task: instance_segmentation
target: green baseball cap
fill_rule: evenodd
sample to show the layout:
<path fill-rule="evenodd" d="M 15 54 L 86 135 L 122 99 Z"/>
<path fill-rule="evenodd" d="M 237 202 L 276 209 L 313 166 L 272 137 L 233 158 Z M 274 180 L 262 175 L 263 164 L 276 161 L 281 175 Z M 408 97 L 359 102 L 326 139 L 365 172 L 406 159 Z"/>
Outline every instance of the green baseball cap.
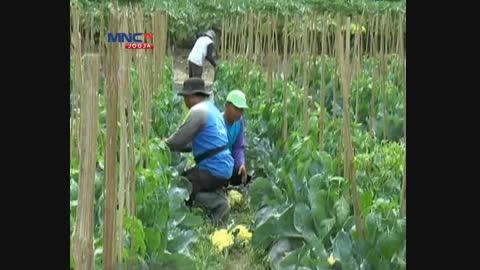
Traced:
<path fill-rule="evenodd" d="M 226 99 L 226 101 L 231 102 L 235 107 L 239 108 L 244 109 L 248 108 L 246 101 L 245 94 L 240 90 L 232 90 L 228 95 Z"/>

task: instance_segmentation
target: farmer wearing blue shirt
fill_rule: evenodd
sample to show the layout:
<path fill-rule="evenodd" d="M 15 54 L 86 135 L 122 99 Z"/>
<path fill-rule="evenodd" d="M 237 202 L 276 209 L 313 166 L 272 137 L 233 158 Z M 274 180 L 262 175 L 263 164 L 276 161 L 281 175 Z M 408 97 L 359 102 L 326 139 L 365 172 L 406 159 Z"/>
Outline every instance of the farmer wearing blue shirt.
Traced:
<path fill-rule="evenodd" d="M 227 185 L 232 175 L 234 162 L 228 146 L 228 140 L 226 127 L 221 113 L 209 99 L 211 91 L 206 90 L 204 81 L 199 78 L 190 78 L 184 82 L 183 89 L 178 93 L 184 97 L 185 103 L 189 111 L 187 116 L 180 128 L 166 140 L 166 143 L 172 151 L 188 152 L 192 151 L 194 156 L 196 165 L 182 174 L 192 183 L 192 191 L 189 202 L 194 201 L 211 212 L 210 214 L 214 221 L 218 221 L 223 218 L 228 211 L 228 202 L 222 188 Z"/>
<path fill-rule="evenodd" d="M 243 115 L 243 111 L 248 108 L 246 101 L 245 94 L 240 90 L 233 90 L 228 94 L 226 99 L 225 110 L 223 114 L 227 129 L 228 139 L 228 147 L 233 156 L 234 162 L 234 167 L 232 175 L 230 179 L 230 184 L 235 185 L 246 184 L 251 177 L 247 176 L 245 161 L 245 138 L 244 131 L 245 121 Z"/>

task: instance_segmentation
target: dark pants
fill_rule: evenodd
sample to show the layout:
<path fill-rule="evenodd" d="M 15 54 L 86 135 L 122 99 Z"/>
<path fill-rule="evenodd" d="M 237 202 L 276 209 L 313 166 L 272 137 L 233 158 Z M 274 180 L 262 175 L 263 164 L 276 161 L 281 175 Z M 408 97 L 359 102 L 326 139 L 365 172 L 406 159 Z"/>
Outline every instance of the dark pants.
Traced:
<path fill-rule="evenodd" d="M 225 179 L 219 178 L 215 176 L 208 171 L 196 166 L 188 170 L 181 175 L 185 177 L 192 183 L 192 190 L 191 197 L 195 197 L 198 192 L 207 192 L 214 191 L 218 189 L 226 186 L 227 182 Z"/>
<path fill-rule="evenodd" d="M 201 78 L 203 71 L 203 67 L 197 65 L 189 61 L 189 78 L 196 77 Z"/>
<path fill-rule="evenodd" d="M 233 186 L 238 186 L 242 184 L 242 175 L 239 175 L 238 172 L 238 168 L 233 170 L 232 176 L 229 181 L 229 184 Z M 251 176 L 247 174 L 246 184 L 250 183 L 251 179 Z"/>
<path fill-rule="evenodd" d="M 199 206 L 208 210 L 214 222 L 220 221 L 228 211 L 228 200 L 223 189 L 229 183 L 225 179 L 219 178 L 213 175 L 208 171 L 195 166 L 181 174 L 191 182 L 192 186 L 192 192 L 189 201 L 187 201 L 187 205 L 191 206 L 194 200 Z"/>

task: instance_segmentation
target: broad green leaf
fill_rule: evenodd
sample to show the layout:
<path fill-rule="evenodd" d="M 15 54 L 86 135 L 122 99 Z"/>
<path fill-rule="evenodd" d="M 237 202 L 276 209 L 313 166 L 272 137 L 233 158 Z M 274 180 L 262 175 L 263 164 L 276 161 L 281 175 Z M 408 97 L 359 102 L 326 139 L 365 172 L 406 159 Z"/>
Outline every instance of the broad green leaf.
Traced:
<path fill-rule="evenodd" d="M 398 219 L 395 225 L 395 231 L 399 233 L 405 240 L 406 238 L 406 218 L 401 218 L 403 219 Z"/>
<path fill-rule="evenodd" d="M 358 264 L 357 263 L 353 257 L 351 257 L 346 261 L 341 262 L 342 270 L 358 270 L 359 268 Z"/>
<path fill-rule="evenodd" d="M 182 208 L 180 208 L 172 212 L 170 217 L 168 220 L 168 228 L 171 229 L 175 228 L 176 227 L 183 222 L 187 214 L 186 210 Z"/>
<path fill-rule="evenodd" d="M 167 248 L 169 252 L 174 253 L 183 253 L 186 248 L 187 248 L 189 244 L 197 240 L 199 238 L 198 237 L 197 233 L 192 230 L 185 231 L 179 230 L 178 230 L 174 233 L 172 241 L 171 239 L 168 243 Z"/>
<path fill-rule="evenodd" d="M 311 207 L 312 218 L 316 229 L 317 235 L 321 236 L 320 235 L 321 227 L 321 225 L 320 225 L 322 221 L 328 218 L 328 214 L 326 209 L 327 201 L 327 192 L 324 190 L 316 191 L 316 192 L 311 189 L 309 189 L 309 199 Z"/>
<path fill-rule="evenodd" d="M 378 233 L 379 219 L 380 218 L 377 214 L 373 213 L 371 213 L 366 216 L 365 220 L 364 231 L 364 235 L 365 239 L 369 244 L 374 245 L 372 244 L 376 242 L 377 231 Z"/>
<path fill-rule="evenodd" d="M 336 212 L 337 222 L 339 225 L 343 225 L 345 221 L 346 221 L 350 214 L 350 209 L 349 205 L 343 196 L 335 203 L 334 207 Z"/>
<path fill-rule="evenodd" d="M 387 199 L 382 198 L 378 198 L 374 203 L 373 206 L 376 208 L 384 209 L 388 209 L 390 205 L 390 201 Z"/>
<path fill-rule="evenodd" d="M 167 205 L 168 205 L 168 200 L 165 196 L 162 201 L 162 205 L 160 205 L 160 210 L 156 213 L 158 213 L 157 217 L 155 220 L 155 224 L 157 224 L 160 226 L 164 226 L 167 222 L 169 219 L 169 209 Z"/>
<path fill-rule="evenodd" d="M 191 194 L 192 187 L 191 183 L 187 180 L 182 177 L 178 177 L 180 178 L 173 178 L 169 190 L 169 195 L 175 195 L 180 196 L 184 199 L 188 199 L 190 192 Z"/>
<path fill-rule="evenodd" d="M 372 269 L 370 265 L 366 259 L 363 259 L 362 263 L 360 265 L 360 270 L 370 270 Z"/>
<path fill-rule="evenodd" d="M 76 200 L 78 199 L 78 195 L 79 187 L 76 181 L 70 180 L 70 199 L 71 201 Z"/>
<path fill-rule="evenodd" d="M 401 251 L 404 239 L 402 239 L 401 234 L 393 231 L 388 231 L 381 234 L 378 239 L 378 243 L 377 244 L 379 248 L 381 253 L 385 259 L 390 259 L 393 255 L 396 252 Z"/>
<path fill-rule="evenodd" d="M 288 270 L 299 269 L 301 258 L 306 255 L 305 254 L 307 247 L 308 246 L 304 245 L 303 246 L 292 251 L 287 253 L 285 257 L 279 261 L 278 268 L 279 269 L 284 270 Z"/>
<path fill-rule="evenodd" d="M 346 263 L 350 261 L 353 257 L 352 256 L 352 243 L 348 234 L 343 231 L 340 231 L 336 236 L 333 242 L 333 253 L 334 257 L 341 261 L 343 266 L 344 261 Z"/>
<path fill-rule="evenodd" d="M 181 224 L 182 226 L 191 227 L 193 228 L 202 226 L 204 223 L 204 221 L 202 217 L 191 213 L 187 213 L 182 223 Z"/>
<path fill-rule="evenodd" d="M 372 205 L 373 199 L 374 198 L 373 193 L 369 191 L 366 191 L 360 194 L 360 206 L 362 213 L 370 213 L 370 209 Z"/>
<path fill-rule="evenodd" d="M 304 168 L 302 172 L 302 178 L 307 176 L 311 166 L 312 159 L 309 159 L 305 162 L 304 167 Z"/>
<path fill-rule="evenodd" d="M 149 249 L 153 251 L 154 252 L 159 252 L 161 241 L 161 233 L 159 229 L 154 227 L 155 228 L 145 228 L 145 242 Z"/>
<path fill-rule="evenodd" d="M 328 218 L 330 219 L 325 219 L 320 222 L 319 238 L 322 239 L 328 236 L 332 229 L 335 225 L 336 223 L 335 218 Z"/>
<path fill-rule="evenodd" d="M 294 188 L 294 185 L 292 180 L 290 177 L 286 177 L 283 182 L 285 186 L 285 190 L 288 198 L 294 201 L 296 200 L 296 196 Z"/>
<path fill-rule="evenodd" d="M 125 229 L 129 234 L 132 227 L 133 225 L 134 233 L 134 245 L 136 249 L 137 254 L 143 257 L 146 253 L 145 236 L 144 227 L 141 220 L 137 218 L 128 216 L 125 216 L 125 221 L 124 226 L 125 224 Z"/>
<path fill-rule="evenodd" d="M 380 270 L 389 270 L 390 268 L 388 261 L 386 261 L 376 250 L 372 250 L 367 254 L 366 258 L 369 264 L 372 266 L 371 269 L 375 269 L 375 270 L 379 269 Z"/>
<path fill-rule="evenodd" d="M 286 252 L 287 252 L 293 249 L 292 248 L 288 238 L 284 238 L 286 239 L 281 239 L 274 244 L 270 249 L 267 256 L 272 261 L 274 265 L 277 265 L 280 260 Z"/>
<path fill-rule="evenodd" d="M 293 182 L 295 190 L 295 200 L 297 203 L 301 202 L 307 204 L 309 204 L 307 194 L 308 196 L 308 190 L 307 183 L 305 178 L 301 178 L 302 180 L 299 178 Z"/>
<path fill-rule="evenodd" d="M 314 230 L 315 230 L 309 207 L 304 203 L 298 203 L 295 205 L 294 216 L 294 225 L 296 230 L 301 233 L 307 238 L 312 239 L 316 236 Z"/>
<path fill-rule="evenodd" d="M 298 248 L 302 246 L 304 243 L 302 240 L 294 238 L 284 238 L 279 240 L 270 248 L 270 250 L 267 256 L 275 265 L 278 265 L 279 261 L 285 256 L 285 253 L 289 252 Z"/>
<path fill-rule="evenodd" d="M 308 180 L 309 188 L 309 189 L 314 191 L 318 191 L 322 189 L 326 188 L 324 175 L 320 173 L 313 176 Z"/>
<path fill-rule="evenodd" d="M 272 201 L 276 200 L 277 199 L 273 188 L 273 183 L 270 181 L 264 178 L 257 178 L 252 184 L 250 188 L 250 195 L 251 205 L 252 205 L 257 209 L 258 209 Z"/>
<path fill-rule="evenodd" d="M 262 224 L 271 217 L 276 216 L 277 216 L 279 211 L 282 206 L 280 205 L 276 206 L 278 207 L 270 206 L 266 206 L 257 211 L 255 215 L 254 224 L 256 228 L 259 224 Z"/>
<path fill-rule="evenodd" d="M 303 238 L 302 234 L 296 230 L 294 223 L 294 214 L 295 208 L 293 204 L 287 208 L 280 216 L 278 219 L 278 235 L 280 238 L 287 237 L 294 237 Z"/>
<path fill-rule="evenodd" d="M 252 244 L 254 248 L 256 248 L 261 245 L 266 244 L 268 245 L 278 234 L 277 233 L 277 220 L 273 217 L 271 217 L 263 223 L 259 224 L 255 230 L 254 230 L 252 238 Z"/>
<path fill-rule="evenodd" d="M 195 270 L 196 268 L 196 264 L 194 260 L 193 260 L 189 257 L 182 254 L 177 253 L 171 254 L 164 253 L 157 258 L 156 263 L 153 263 L 149 265 L 149 269 L 160 269 L 183 270 Z"/>
<path fill-rule="evenodd" d="M 351 231 L 352 229 L 356 224 L 355 223 L 355 216 L 349 216 L 345 222 L 343 226 L 343 229 L 346 231 Z"/>
<path fill-rule="evenodd" d="M 313 162 L 313 164 L 309 167 L 309 171 L 310 175 L 314 175 L 322 172 L 323 171 L 323 167 L 320 162 L 316 161 L 317 162 Z"/>
<path fill-rule="evenodd" d="M 313 256 L 321 260 L 326 260 L 328 257 L 328 255 L 322 242 L 321 239 L 317 238 L 316 238 L 312 241 L 308 243 L 312 246 L 312 252 Z"/>
<path fill-rule="evenodd" d="M 170 211 L 173 213 L 183 206 L 185 205 L 185 201 L 189 198 L 191 190 L 191 183 L 186 180 L 182 178 L 173 178 L 169 189 L 168 190 L 168 195 L 170 203 Z"/>
<path fill-rule="evenodd" d="M 78 201 L 76 200 L 71 200 L 70 203 L 70 208 L 76 208 L 78 205 Z"/>

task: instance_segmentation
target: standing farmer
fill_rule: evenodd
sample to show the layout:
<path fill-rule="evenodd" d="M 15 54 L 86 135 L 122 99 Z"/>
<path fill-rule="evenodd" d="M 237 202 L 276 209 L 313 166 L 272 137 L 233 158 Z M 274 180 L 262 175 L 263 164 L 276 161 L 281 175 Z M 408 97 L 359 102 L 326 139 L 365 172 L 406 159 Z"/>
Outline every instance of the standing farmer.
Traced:
<path fill-rule="evenodd" d="M 193 200 L 210 212 L 210 215 L 216 223 L 223 218 L 228 211 L 228 202 L 223 190 L 232 174 L 233 168 L 233 159 L 228 148 L 228 140 L 226 128 L 220 112 L 209 99 L 210 91 L 206 90 L 204 81 L 199 78 L 190 78 L 185 81 L 183 87 L 179 94 L 183 96 L 186 105 L 189 110 L 186 118 L 180 128 L 166 140 L 166 144 L 174 151 L 188 152 L 192 151 L 194 156 L 196 165 L 182 174 L 192 183 L 192 191 L 189 202 Z"/>
<path fill-rule="evenodd" d="M 216 70 L 217 65 L 213 57 L 215 34 L 214 30 L 208 30 L 205 34 L 197 39 L 193 48 L 190 53 L 188 57 L 189 69 L 189 78 L 196 77 L 202 78 L 203 67 L 205 60 L 208 60 Z"/>
<path fill-rule="evenodd" d="M 245 130 L 244 132 L 245 121 L 243 117 L 243 111 L 248 108 L 246 101 L 245 94 L 240 90 L 233 90 L 228 95 L 226 99 L 225 110 L 223 113 L 224 118 L 227 129 L 228 139 L 228 147 L 233 156 L 234 162 L 234 169 L 230 180 L 230 184 L 235 185 L 245 184 L 250 180 L 250 176 L 247 176 L 245 161 Z"/>

